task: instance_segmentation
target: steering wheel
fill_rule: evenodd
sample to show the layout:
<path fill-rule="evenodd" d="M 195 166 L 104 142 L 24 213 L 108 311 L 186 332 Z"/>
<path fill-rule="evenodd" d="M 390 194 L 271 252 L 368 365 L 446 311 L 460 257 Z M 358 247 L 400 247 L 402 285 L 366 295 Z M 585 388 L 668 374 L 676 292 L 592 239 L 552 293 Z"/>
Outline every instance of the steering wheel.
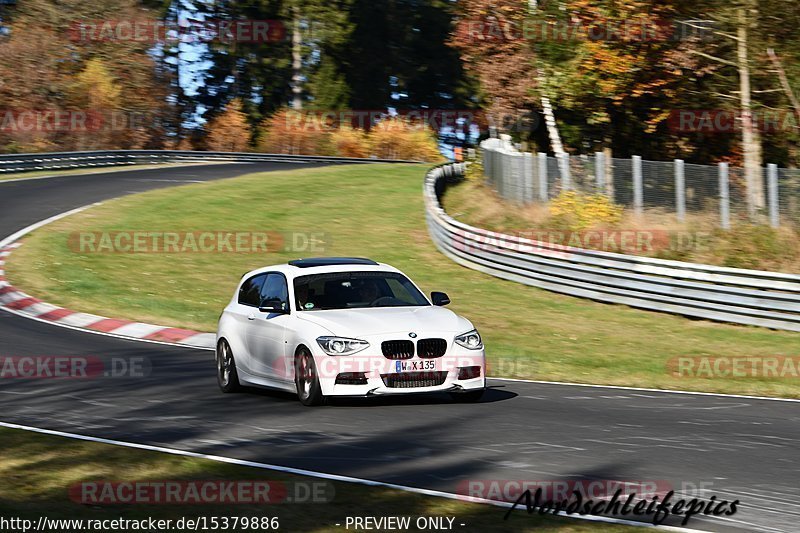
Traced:
<path fill-rule="evenodd" d="M 376 299 L 369 304 L 369 306 L 374 307 L 390 304 L 395 300 L 395 298 L 388 296 L 383 296 Z"/>

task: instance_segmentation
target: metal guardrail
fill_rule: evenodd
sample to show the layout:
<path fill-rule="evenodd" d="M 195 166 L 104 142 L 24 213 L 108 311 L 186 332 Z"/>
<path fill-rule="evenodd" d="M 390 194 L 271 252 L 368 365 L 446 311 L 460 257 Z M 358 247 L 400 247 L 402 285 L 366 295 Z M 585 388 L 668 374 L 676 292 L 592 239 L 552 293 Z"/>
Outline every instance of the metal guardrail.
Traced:
<path fill-rule="evenodd" d="M 463 164 L 446 164 L 429 170 L 424 183 L 424 195 L 428 228 L 433 241 L 440 251 L 459 264 L 504 279 L 568 295 L 643 309 L 711 320 L 800 332 L 800 275 L 719 267 L 561 246 L 489 231 L 464 224 L 447 215 L 440 204 L 440 198 L 448 184 L 461 179 L 465 168 Z"/>
<path fill-rule="evenodd" d="M 229 152 L 158 150 L 118 150 L 108 151 L 13 154 L 0 155 L 0 174 L 4 173 L 49 170 L 60 170 L 78 168 L 105 167 L 110 166 L 215 161 L 250 162 L 270 161 L 344 163 L 409 163 L 415 161 L 352 158 L 341 157 Z"/>

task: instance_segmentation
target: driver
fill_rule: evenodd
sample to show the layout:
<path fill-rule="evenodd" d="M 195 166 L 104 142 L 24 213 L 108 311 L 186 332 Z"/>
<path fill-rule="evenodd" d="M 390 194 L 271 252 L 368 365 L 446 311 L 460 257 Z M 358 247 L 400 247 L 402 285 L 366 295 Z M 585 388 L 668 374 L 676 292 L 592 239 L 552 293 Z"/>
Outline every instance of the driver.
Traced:
<path fill-rule="evenodd" d="M 373 302 L 380 296 L 380 292 L 377 285 L 375 281 L 371 280 L 365 280 L 359 287 L 358 291 L 361 302 Z"/>

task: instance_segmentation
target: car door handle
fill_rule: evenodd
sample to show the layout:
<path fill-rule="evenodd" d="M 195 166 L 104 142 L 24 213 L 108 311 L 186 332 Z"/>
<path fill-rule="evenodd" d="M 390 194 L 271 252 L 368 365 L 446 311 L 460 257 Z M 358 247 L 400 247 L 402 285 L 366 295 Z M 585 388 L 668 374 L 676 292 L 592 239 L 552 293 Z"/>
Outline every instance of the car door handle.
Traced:
<path fill-rule="evenodd" d="M 248 315 L 247 319 L 250 320 L 255 320 L 256 317 L 255 314 L 252 313 Z"/>

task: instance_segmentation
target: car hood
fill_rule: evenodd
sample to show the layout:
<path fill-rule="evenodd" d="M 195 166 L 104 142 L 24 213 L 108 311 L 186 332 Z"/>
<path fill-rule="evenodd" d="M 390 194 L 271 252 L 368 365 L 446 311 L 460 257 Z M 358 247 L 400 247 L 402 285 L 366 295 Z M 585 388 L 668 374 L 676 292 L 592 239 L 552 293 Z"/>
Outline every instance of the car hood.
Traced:
<path fill-rule="evenodd" d="M 424 307 L 367 308 L 338 310 L 329 310 L 307 311 L 298 313 L 298 317 L 327 329 L 333 335 L 356 338 L 362 336 L 379 335 L 398 332 L 406 333 L 413 332 L 422 335 L 426 331 L 462 333 L 472 329 L 472 324 L 466 319 L 449 310 L 436 306 L 423 306 Z"/>

